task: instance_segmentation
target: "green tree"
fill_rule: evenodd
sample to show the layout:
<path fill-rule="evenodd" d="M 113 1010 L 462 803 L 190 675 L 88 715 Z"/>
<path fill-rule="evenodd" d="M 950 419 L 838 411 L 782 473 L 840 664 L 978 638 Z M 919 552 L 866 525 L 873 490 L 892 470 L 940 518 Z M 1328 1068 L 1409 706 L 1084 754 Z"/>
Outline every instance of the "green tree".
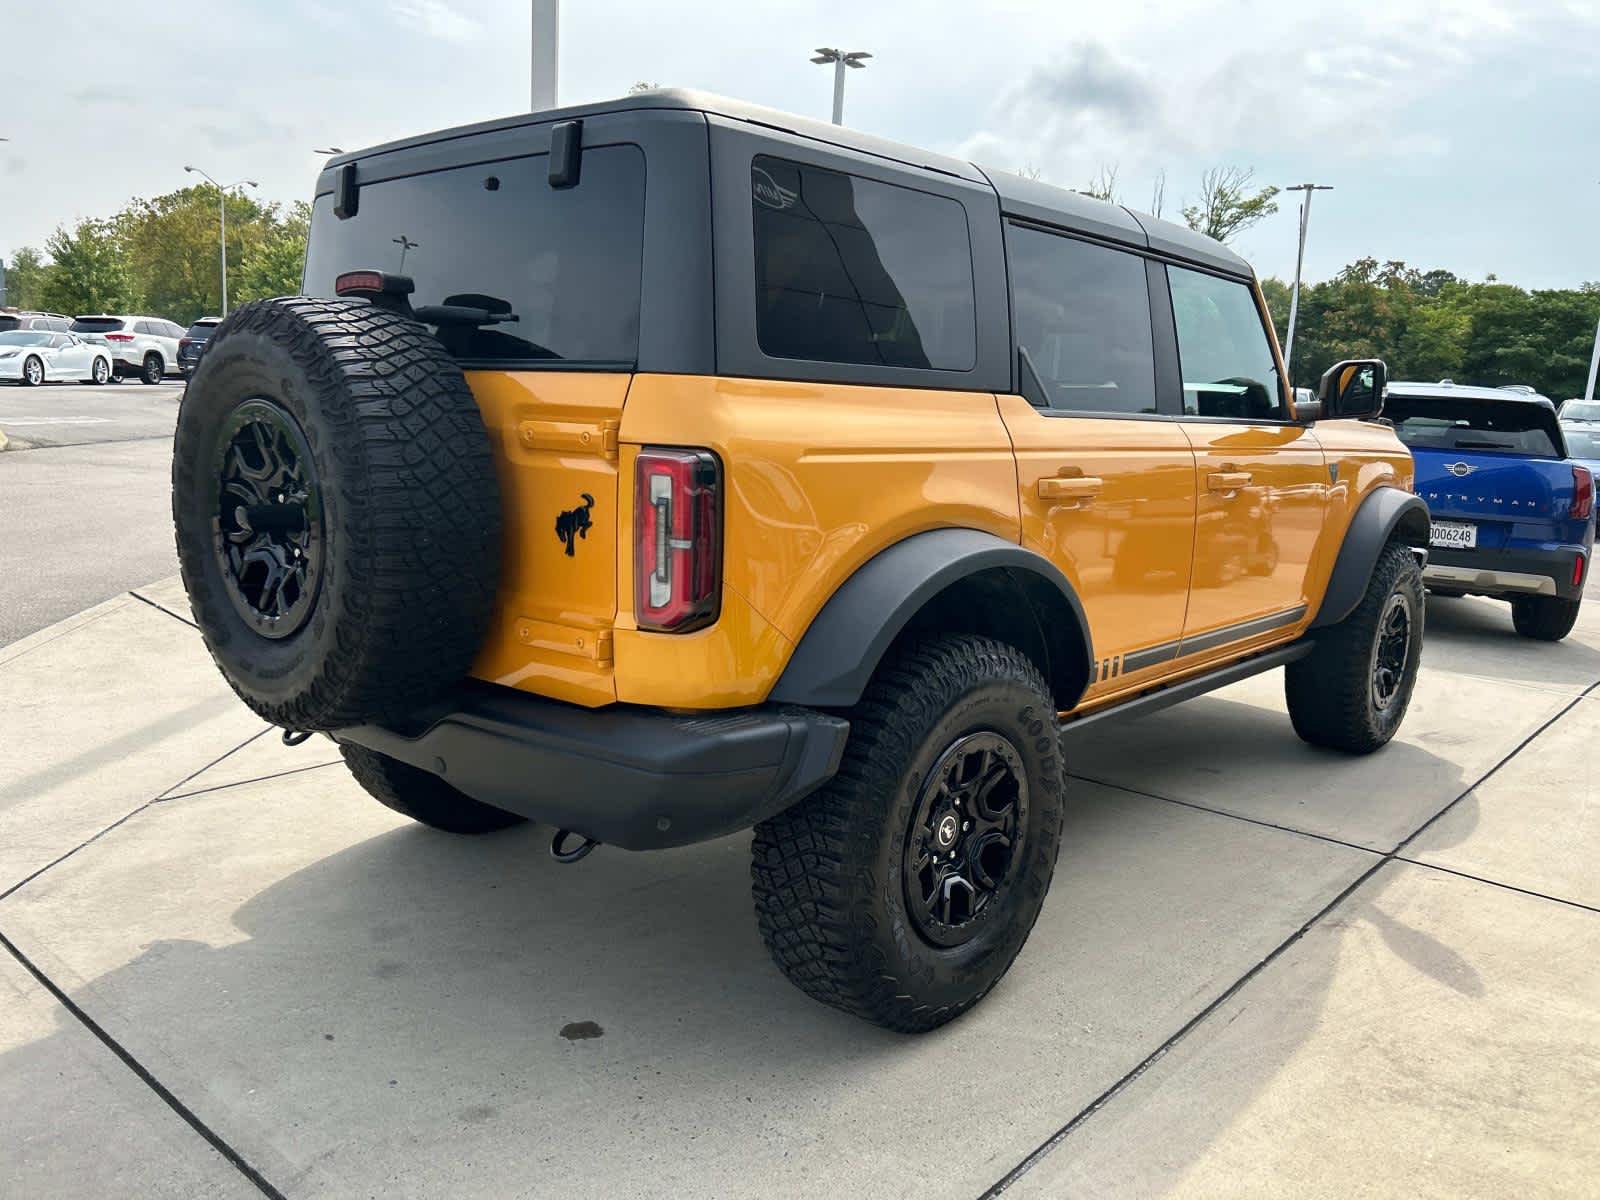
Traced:
<path fill-rule="evenodd" d="M 47 276 L 52 268 L 37 248 L 25 246 L 17 250 L 5 268 L 6 288 L 6 304 L 21 309 L 37 309 Z"/>
<path fill-rule="evenodd" d="M 300 293 L 311 215 L 311 206 L 303 201 L 293 205 L 287 217 L 276 223 L 268 234 L 246 257 L 239 271 L 237 284 L 231 289 L 230 300 L 237 305 L 251 300 Z"/>
<path fill-rule="evenodd" d="M 129 268 L 143 302 L 152 313 L 187 325 L 201 315 L 219 313 L 221 304 L 218 196 L 213 186 L 195 186 L 148 199 L 134 201 L 115 218 Z M 276 206 L 264 206 L 245 195 L 229 194 L 226 203 L 231 303 L 236 272 L 272 235 L 277 226 Z"/>
<path fill-rule="evenodd" d="M 1183 206 L 1182 215 L 1189 228 L 1225 243 L 1279 209 L 1274 198 L 1280 189 L 1270 186 L 1252 191 L 1253 169 L 1234 167 L 1218 167 L 1207 171 L 1202 178 L 1199 203 Z"/>
<path fill-rule="evenodd" d="M 53 261 L 40 289 L 39 302 L 43 308 L 68 314 L 129 311 L 138 307 L 139 296 L 132 278 L 126 267 L 116 225 L 112 221 L 84 220 L 72 232 L 61 226 L 47 239 L 46 248 Z"/>

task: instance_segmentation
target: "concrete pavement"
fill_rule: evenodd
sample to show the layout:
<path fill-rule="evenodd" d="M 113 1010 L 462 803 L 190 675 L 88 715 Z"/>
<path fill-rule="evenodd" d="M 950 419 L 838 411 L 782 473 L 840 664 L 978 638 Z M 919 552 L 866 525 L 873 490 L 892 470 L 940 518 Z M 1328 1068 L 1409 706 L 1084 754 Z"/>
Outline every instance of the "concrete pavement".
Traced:
<path fill-rule="evenodd" d="M 7 429 L 12 443 L 0 456 L 0 630 L 0 647 L 136 586 L 171 575 L 176 569 L 169 499 L 172 434 L 182 385 L 173 381 L 152 387 L 134 383 L 103 386 L 49 385 L 39 388 L 0 387 L 0 428 Z"/>
<path fill-rule="evenodd" d="M 1600 902 L 1593 883 L 1600 833 L 1585 757 L 1600 725 L 1600 606 L 1558 647 L 1515 639 L 1505 607 L 1471 600 L 1430 603 L 1425 673 L 1401 739 L 1370 760 L 1314 752 L 1292 736 L 1275 673 L 1107 733 L 1075 755 L 1072 805 L 1057 879 L 1033 937 L 1001 987 L 965 1019 L 922 1039 L 893 1036 L 809 1002 L 768 964 L 749 908 L 747 835 L 648 856 L 603 849 L 575 868 L 551 862 L 544 829 L 462 840 L 413 826 L 364 797 L 322 739 L 288 750 L 232 698 L 187 622 L 181 591 L 169 580 L 0 649 L 0 1115 L 0 1195 L 903 1196 L 1389 1195 L 1587 1195 L 1600 1174 Z M 604 1032 L 575 1041 L 571 1025 L 588 1020 Z"/>

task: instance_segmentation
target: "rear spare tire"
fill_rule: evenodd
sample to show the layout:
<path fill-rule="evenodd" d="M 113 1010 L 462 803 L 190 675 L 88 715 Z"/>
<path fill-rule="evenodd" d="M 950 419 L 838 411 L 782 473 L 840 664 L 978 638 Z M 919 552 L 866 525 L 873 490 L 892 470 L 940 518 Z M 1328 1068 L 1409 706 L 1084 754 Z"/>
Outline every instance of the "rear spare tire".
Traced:
<path fill-rule="evenodd" d="M 359 300 L 288 297 L 247 304 L 219 325 L 180 402 L 173 464 L 173 510 L 180 567 L 196 621 L 221 672 L 248 706 L 271 723 L 302 730 L 326 730 L 395 719 L 436 697 L 465 674 L 486 632 L 498 582 L 500 522 L 498 489 L 489 437 L 460 368 L 422 325 Z"/>

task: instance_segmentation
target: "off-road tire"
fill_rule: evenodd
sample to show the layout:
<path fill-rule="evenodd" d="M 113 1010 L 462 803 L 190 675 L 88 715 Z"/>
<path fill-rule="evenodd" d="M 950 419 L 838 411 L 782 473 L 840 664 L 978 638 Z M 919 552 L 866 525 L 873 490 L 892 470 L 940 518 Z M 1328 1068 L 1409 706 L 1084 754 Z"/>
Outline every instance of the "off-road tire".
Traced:
<path fill-rule="evenodd" d="M 153 385 L 161 383 L 164 379 L 165 369 L 164 361 L 159 354 L 151 353 L 145 356 L 140 374 L 141 382 L 147 385 Z"/>
<path fill-rule="evenodd" d="M 239 308 L 219 326 L 180 403 L 173 467 L 173 508 L 181 570 L 196 620 L 219 668 L 245 703 L 269 722 L 296 730 L 326 730 L 395 719 L 436 698 L 465 675 L 488 627 L 499 576 L 500 504 L 489 437 L 461 370 L 423 326 L 358 300 L 290 297 L 255 302 Z M 214 543 L 222 430 L 231 412 L 264 397 L 299 423 L 320 488 L 323 564 L 309 617 L 288 636 L 265 637 L 240 614 Z"/>
<path fill-rule="evenodd" d="M 390 809 L 432 828 L 455 834 L 480 834 L 501 830 L 524 822 L 525 818 L 472 799 L 431 773 L 361 746 L 341 744 L 341 752 L 352 775 L 371 796 Z"/>
<path fill-rule="evenodd" d="M 1362 600 L 1343 621 L 1314 633 L 1315 648 L 1309 655 L 1286 666 L 1284 692 L 1295 732 L 1310 744 L 1354 754 L 1368 754 L 1384 746 L 1394 735 L 1404 718 L 1418 675 L 1423 641 L 1424 609 L 1422 574 L 1416 559 L 1406 545 L 1392 541 L 1381 551 Z M 1380 710 L 1373 699 L 1373 675 L 1379 626 L 1394 595 L 1402 593 L 1410 604 L 1409 651 L 1400 687 L 1388 707 Z"/>
<path fill-rule="evenodd" d="M 796 986 L 819 1001 L 896 1031 L 920 1032 L 939 1027 L 974 1006 L 1006 973 L 1035 923 L 1053 875 L 1061 837 L 1063 770 L 1055 702 L 1037 668 L 1018 649 L 987 638 L 961 635 L 911 642 L 880 666 L 861 700 L 850 712 L 851 732 L 839 771 L 821 790 L 792 808 L 756 826 L 753 847 L 753 890 L 760 932 L 776 964 Z M 945 749 L 970 731 L 997 731 L 1012 742 L 1026 771 L 1028 800 L 1020 852 L 1011 867 L 1009 890 L 992 901 L 999 906 L 971 940 L 948 949 L 926 941 L 909 916 L 902 857 L 924 779 Z"/>
<path fill-rule="evenodd" d="M 1570 600 L 1551 596 L 1527 596 L 1511 598 L 1513 625 L 1517 633 L 1528 638 L 1553 642 L 1564 639 L 1574 626 L 1581 606 L 1581 599 Z"/>

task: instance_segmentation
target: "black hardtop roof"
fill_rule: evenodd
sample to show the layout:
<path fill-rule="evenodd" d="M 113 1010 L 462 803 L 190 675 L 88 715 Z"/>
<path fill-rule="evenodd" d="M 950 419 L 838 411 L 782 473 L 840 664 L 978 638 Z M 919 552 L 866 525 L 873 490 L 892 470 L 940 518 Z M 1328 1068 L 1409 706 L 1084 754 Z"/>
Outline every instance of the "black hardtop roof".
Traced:
<path fill-rule="evenodd" d="M 966 161 L 803 116 L 705 92 L 674 88 L 650 90 L 596 103 L 523 114 L 428 133 L 332 157 L 326 163 L 317 188 L 319 194 L 332 189 L 332 171 L 343 164 L 444 142 L 527 127 L 531 130 L 555 122 L 614 113 L 653 110 L 696 112 L 771 128 L 917 168 L 938 172 L 993 188 L 1005 214 L 1176 257 L 1231 274 L 1250 276 L 1250 264 L 1219 242 L 1172 223 L 1057 186 L 1001 171 L 988 171 Z"/>

